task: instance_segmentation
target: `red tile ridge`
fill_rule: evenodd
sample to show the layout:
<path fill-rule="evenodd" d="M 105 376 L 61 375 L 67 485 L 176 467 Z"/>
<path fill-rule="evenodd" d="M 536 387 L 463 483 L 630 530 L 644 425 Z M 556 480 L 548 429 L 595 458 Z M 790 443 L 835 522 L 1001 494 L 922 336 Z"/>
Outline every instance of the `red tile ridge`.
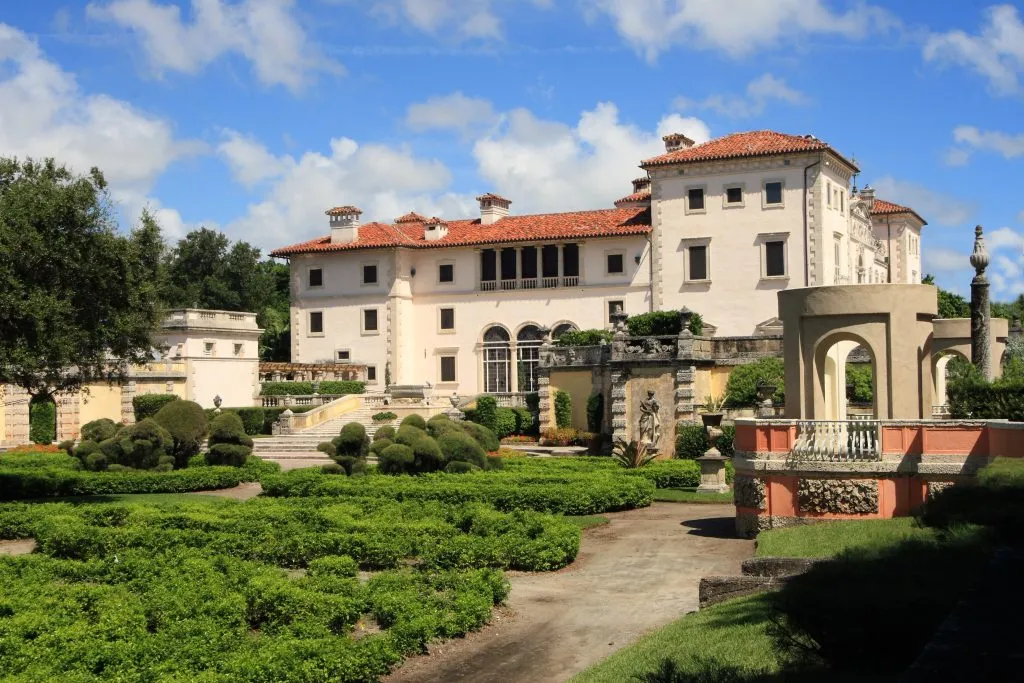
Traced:
<path fill-rule="evenodd" d="M 878 198 L 874 198 L 871 215 L 885 215 L 908 214 L 915 216 L 922 224 L 927 225 L 927 221 L 911 208 Z"/>
<path fill-rule="evenodd" d="M 325 213 L 330 216 L 347 215 L 359 215 L 363 212 L 359 208 L 349 205 L 345 205 L 328 209 Z"/>
<path fill-rule="evenodd" d="M 689 147 L 683 148 L 647 159 L 641 162 L 641 168 L 673 164 L 690 163 L 738 158 L 773 156 L 814 151 L 829 151 L 855 170 L 859 170 L 856 164 L 844 157 L 826 142 L 815 137 L 791 135 L 769 130 L 758 130 L 731 134 Z"/>

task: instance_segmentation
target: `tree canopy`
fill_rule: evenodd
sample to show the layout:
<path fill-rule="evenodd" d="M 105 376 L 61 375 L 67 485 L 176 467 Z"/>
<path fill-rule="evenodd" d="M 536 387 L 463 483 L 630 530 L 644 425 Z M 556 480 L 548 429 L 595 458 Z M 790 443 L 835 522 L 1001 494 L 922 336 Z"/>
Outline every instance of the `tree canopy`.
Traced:
<path fill-rule="evenodd" d="M 119 235 L 105 180 L 98 168 L 79 176 L 51 158 L 43 160 L 0 158 L 0 254 L 5 255 L 0 261 L 0 382 L 18 385 L 37 395 L 78 388 L 81 383 L 121 372 L 127 363 L 141 363 L 149 358 L 160 317 L 158 258 L 153 251 L 159 243 L 159 228 L 147 213 L 130 236 Z"/>

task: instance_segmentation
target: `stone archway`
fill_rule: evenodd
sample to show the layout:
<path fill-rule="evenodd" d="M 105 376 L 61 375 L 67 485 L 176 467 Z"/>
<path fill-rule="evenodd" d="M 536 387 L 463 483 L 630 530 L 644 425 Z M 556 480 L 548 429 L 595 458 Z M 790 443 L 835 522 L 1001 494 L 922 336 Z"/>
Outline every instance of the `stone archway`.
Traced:
<path fill-rule="evenodd" d="M 847 360 L 852 351 L 859 347 L 865 349 L 871 361 L 872 373 L 872 414 L 877 417 L 878 413 L 878 393 L 876 383 L 877 373 L 875 367 L 876 353 L 868 342 L 855 333 L 849 332 L 840 332 L 820 340 L 815 353 L 815 366 L 822 397 L 822 410 L 820 419 L 833 420 L 848 420 L 847 407 Z"/>
<path fill-rule="evenodd" d="M 933 414 L 937 411 L 941 414 L 948 401 L 946 386 L 946 376 L 948 363 L 954 358 L 961 358 L 969 363 L 970 359 L 960 348 L 951 347 L 938 352 L 933 355 L 933 374 L 934 382 L 933 403 Z"/>

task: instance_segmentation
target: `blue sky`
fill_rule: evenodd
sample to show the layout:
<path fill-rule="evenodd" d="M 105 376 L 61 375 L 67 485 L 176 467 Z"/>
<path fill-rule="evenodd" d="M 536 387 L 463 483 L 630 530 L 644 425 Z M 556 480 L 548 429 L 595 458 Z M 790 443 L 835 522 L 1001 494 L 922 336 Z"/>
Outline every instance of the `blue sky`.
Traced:
<path fill-rule="evenodd" d="M 1024 291 L 1024 14 L 1019 6 L 962 0 L 938 3 L 825 0 L 179 0 L 96 0 L 89 2 L 0 2 L 0 154 L 57 156 L 80 169 L 98 165 L 107 173 L 127 227 L 148 204 L 172 238 L 203 223 L 268 249 L 326 233 L 324 208 L 341 204 L 359 205 L 366 219 L 391 219 L 409 210 L 452 217 L 475 214 L 474 195 L 491 190 L 512 198 L 515 213 L 604 207 L 627 192 L 640 160 L 661 148 L 660 134 L 678 130 L 700 140 L 737 131 L 766 128 L 823 138 L 863 167 L 859 185 L 872 184 L 882 198 L 912 206 L 928 220 L 923 247 L 927 268 L 946 286 L 966 293 L 973 224 L 984 224 L 993 258 L 991 273 L 997 296 L 1007 299 Z"/>

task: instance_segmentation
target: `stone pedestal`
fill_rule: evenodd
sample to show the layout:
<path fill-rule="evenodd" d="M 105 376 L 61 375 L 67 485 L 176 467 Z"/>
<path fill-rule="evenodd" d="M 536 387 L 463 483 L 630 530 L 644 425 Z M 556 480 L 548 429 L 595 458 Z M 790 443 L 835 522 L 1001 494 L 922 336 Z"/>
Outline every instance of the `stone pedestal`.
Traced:
<path fill-rule="evenodd" d="M 989 260 L 982 236 L 983 228 L 979 225 L 975 230 L 975 241 L 973 251 L 970 257 L 970 263 L 976 269 L 976 274 L 971 283 L 971 360 L 986 381 L 992 382 L 994 376 L 991 360 L 991 317 L 989 293 L 989 285 L 985 273 Z"/>
<path fill-rule="evenodd" d="M 729 490 L 726 478 L 725 463 L 729 458 L 721 455 L 716 448 L 711 448 L 702 456 L 696 459 L 701 469 L 701 483 L 697 490 L 698 493 L 723 493 Z"/>

